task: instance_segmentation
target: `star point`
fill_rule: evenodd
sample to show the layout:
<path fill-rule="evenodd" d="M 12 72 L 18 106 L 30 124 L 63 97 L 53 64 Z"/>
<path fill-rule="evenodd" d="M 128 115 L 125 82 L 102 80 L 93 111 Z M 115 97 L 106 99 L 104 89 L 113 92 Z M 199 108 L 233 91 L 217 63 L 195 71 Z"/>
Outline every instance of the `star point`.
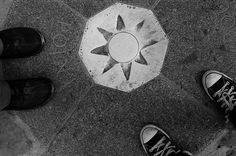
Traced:
<path fill-rule="evenodd" d="M 112 68 L 117 64 L 118 64 L 118 62 L 111 58 L 109 58 L 109 61 L 108 61 L 106 66 L 103 71 L 103 74 L 110 70 Z"/>
<path fill-rule="evenodd" d="M 102 73 L 104 74 L 113 68 L 116 64 L 120 64 L 121 67 L 125 78 L 128 81 L 130 78 L 132 66 L 133 61 L 134 62 L 144 65 L 148 65 L 147 61 L 142 54 L 141 51 L 143 49 L 153 45 L 157 43 L 159 41 L 151 40 L 144 45 L 141 49 L 136 59 L 134 59 L 128 62 L 119 62 L 112 58 L 111 53 L 110 54 L 108 47 L 107 49 L 110 40 L 115 33 L 111 32 L 99 27 L 97 27 L 97 29 L 103 36 L 107 42 L 105 45 L 101 46 L 96 48 L 91 51 L 92 54 L 108 56 L 109 58 L 105 67 L 104 68 Z M 117 18 L 116 29 L 119 33 L 120 32 L 124 31 L 126 28 L 125 23 L 123 19 L 119 14 Z M 145 22 L 145 20 L 144 20 L 139 23 L 138 23 L 134 29 L 138 32 L 142 29 Z"/>
<path fill-rule="evenodd" d="M 103 55 L 108 56 L 108 51 L 106 47 L 106 45 L 102 46 L 96 48 L 91 51 L 92 54 Z"/>
<path fill-rule="evenodd" d="M 113 33 L 106 30 L 102 28 L 98 28 L 100 27 L 97 28 L 99 32 L 103 35 L 107 42 L 113 35 Z"/>
<path fill-rule="evenodd" d="M 128 63 L 121 63 L 121 66 L 125 77 L 127 81 L 129 80 L 131 71 L 132 63 L 132 62 Z"/>
<path fill-rule="evenodd" d="M 125 24 L 123 18 L 119 15 L 118 14 L 117 23 L 116 29 L 119 31 L 123 30 L 124 28 L 125 30 Z"/>

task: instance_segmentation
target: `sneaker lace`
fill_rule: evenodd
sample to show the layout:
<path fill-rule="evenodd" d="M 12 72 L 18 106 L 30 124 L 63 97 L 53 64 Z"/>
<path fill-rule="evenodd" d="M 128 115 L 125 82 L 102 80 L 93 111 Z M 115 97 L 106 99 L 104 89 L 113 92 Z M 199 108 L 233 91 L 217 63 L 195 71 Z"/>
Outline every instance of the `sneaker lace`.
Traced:
<path fill-rule="evenodd" d="M 156 154 L 155 152 L 154 156 L 168 156 L 172 153 L 176 153 L 180 152 L 180 150 L 178 151 L 175 150 L 176 147 L 170 144 L 172 143 L 169 141 L 166 143 L 163 142 L 167 139 L 166 138 L 165 136 L 163 137 L 161 137 L 163 138 L 159 140 L 149 151 L 150 152 L 154 152 L 152 151 L 156 150 Z M 163 147 L 162 149 L 160 148 Z"/>
<path fill-rule="evenodd" d="M 217 102 L 222 102 L 221 107 L 224 108 L 225 108 L 225 112 L 226 114 L 233 110 L 233 108 L 234 108 L 236 104 L 236 100 L 235 98 L 236 92 L 233 92 L 235 88 L 234 86 L 229 87 L 230 82 L 229 84 L 228 80 L 223 87 L 213 95 L 213 97 L 217 97 L 218 96 L 219 100 L 218 98 Z"/>

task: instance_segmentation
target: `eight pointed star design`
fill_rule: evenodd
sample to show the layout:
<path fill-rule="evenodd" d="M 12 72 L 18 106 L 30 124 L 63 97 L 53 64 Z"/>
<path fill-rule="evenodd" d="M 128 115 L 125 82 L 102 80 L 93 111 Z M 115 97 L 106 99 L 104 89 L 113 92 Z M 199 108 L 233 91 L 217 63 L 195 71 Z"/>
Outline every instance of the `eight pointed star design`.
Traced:
<path fill-rule="evenodd" d="M 116 29 L 118 33 L 116 33 L 110 32 L 102 28 L 97 27 L 98 30 L 103 36 L 107 42 L 105 45 L 101 46 L 96 48 L 91 51 L 92 54 L 103 55 L 108 56 L 109 58 L 109 59 L 106 66 L 103 71 L 103 74 L 110 70 L 112 68 L 117 64 L 120 64 L 121 67 L 123 72 L 126 79 L 127 80 L 129 80 L 132 66 L 132 64 L 135 60 L 135 62 L 143 65 L 148 65 L 148 63 L 146 59 L 144 57 L 141 52 L 142 50 L 159 42 L 155 40 L 151 40 L 146 43 L 140 48 L 137 56 L 132 60 L 128 62 L 119 62 L 112 58 L 109 52 L 108 45 L 111 38 L 115 35 L 121 32 L 127 32 L 126 29 L 126 27 L 123 18 L 119 15 L 118 14 Z M 145 22 L 145 20 L 142 21 L 136 25 L 136 32 L 139 32 L 142 28 Z"/>

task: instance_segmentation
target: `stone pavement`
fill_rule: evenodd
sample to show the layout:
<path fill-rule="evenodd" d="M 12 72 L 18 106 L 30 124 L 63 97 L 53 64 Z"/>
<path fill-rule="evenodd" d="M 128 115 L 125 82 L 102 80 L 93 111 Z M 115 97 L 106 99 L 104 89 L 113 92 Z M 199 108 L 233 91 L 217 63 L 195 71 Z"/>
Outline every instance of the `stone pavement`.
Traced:
<path fill-rule="evenodd" d="M 46 44 L 42 53 L 36 57 L 7 61 L 3 62 L 4 75 L 5 79 L 16 79 L 43 76 L 50 78 L 55 82 L 57 91 L 52 100 L 44 107 L 36 110 L 17 112 L 0 112 L 0 155 L 5 156 L 23 155 L 28 156 L 79 156 L 98 155 L 105 156 L 122 155 L 126 156 L 139 155 L 145 155 L 139 140 L 139 132 L 144 125 L 152 123 L 164 129 L 180 147 L 190 151 L 199 156 L 220 156 L 233 155 L 233 150 L 236 144 L 235 140 L 236 136 L 231 125 L 224 123 L 224 118 L 205 94 L 201 86 L 201 72 L 210 69 L 218 70 L 236 78 L 236 67 L 235 56 L 236 50 L 235 43 L 236 35 L 235 16 L 236 2 L 232 0 L 123 0 L 119 2 L 151 9 L 164 29 L 169 39 L 169 46 L 161 72 L 159 76 L 131 92 L 127 93 L 95 84 L 80 58 L 78 54 L 85 25 L 89 18 L 116 2 L 116 0 L 19 0 L 6 1 L 0 0 L 0 28 L 2 29 L 20 26 L 33 27 L 41 31 L 46 38 Z"/>

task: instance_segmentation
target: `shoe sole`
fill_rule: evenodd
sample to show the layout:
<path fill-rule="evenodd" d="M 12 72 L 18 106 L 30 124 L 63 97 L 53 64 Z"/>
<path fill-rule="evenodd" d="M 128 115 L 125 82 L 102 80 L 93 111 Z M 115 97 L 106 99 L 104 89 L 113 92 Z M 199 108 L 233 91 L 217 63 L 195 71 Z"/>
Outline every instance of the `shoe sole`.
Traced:
<path fill-rule="evenodd" d="M 140 134 L 140 138 L 142 146 L 144 149 L 147 155 L 148 151 L 147 153 L 146 149 L 144 145 L 144 141 L 142 135 L 145 129 L 148 128 L 152 128 L 156 129 L 161 132 L 166 136 L 167 136 L 169 140 L 171 140 L 168 134 L 163 131 L 163 130 L 158 127 L 154 125 L 149 124 L 149 125 L 144 126 L 141 131 Z"/>
<path fill-rule="evenodd" d="M 207 76 L 212 73 L 216 73 L 221 75 L 233 81 L 232 78 L 231 78 L 223 73 L 213 70 L 208 70 L 210 71 L 205 72 L 202 78 L 202 84 L 204 88 L 205 91 L 210 98 L 211 100 L 215 101 L 211 96 L 208 91 L 208 88 L 206 86 L 206 81 L 205 81 Z"/>

